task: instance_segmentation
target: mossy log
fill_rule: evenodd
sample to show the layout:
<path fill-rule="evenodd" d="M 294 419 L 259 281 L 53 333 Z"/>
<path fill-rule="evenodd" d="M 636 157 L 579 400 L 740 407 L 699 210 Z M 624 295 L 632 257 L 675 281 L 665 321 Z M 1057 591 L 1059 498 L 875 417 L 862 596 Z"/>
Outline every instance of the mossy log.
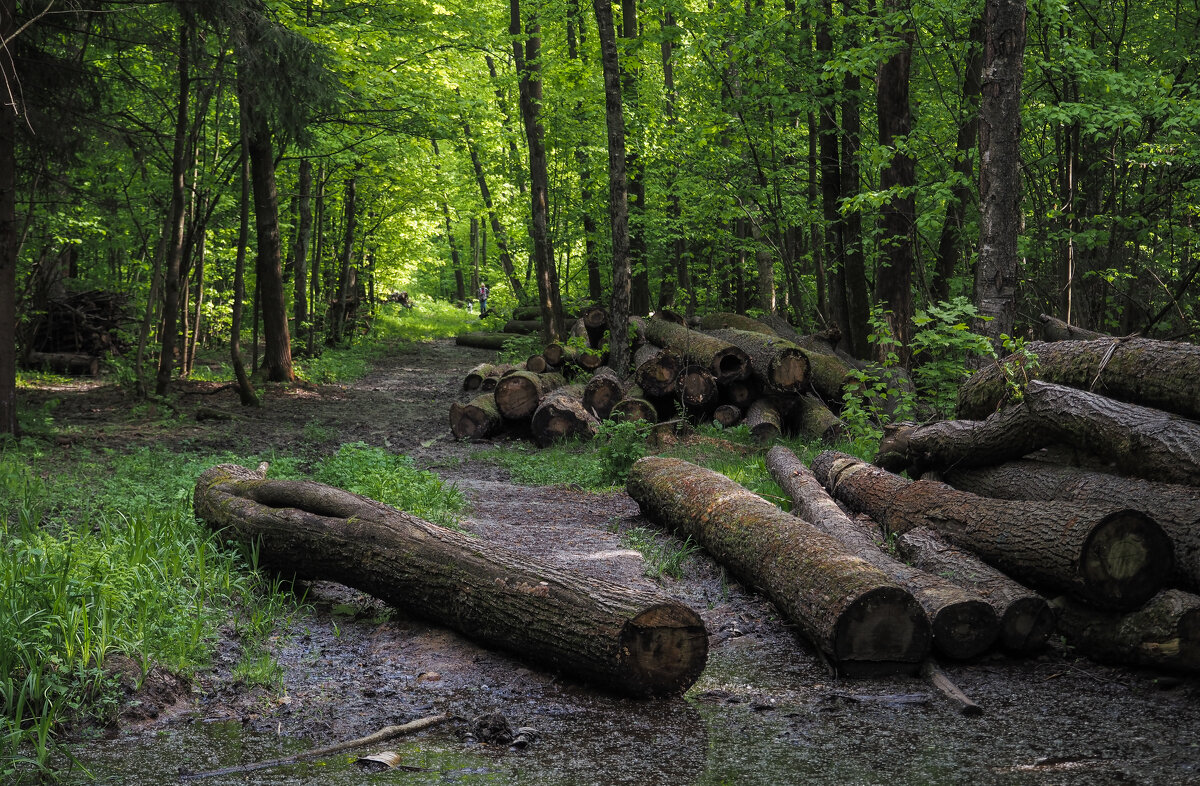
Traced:
<path fill-rule="evenodd" d="M 562 374 L 555 373 L 545 374 L 535 374 L 525 371 L 518 371 L 500 378 L 493 393 L 497 406 L 502 416 L 509 420 L 525 421 L 532 417 L 542 398 L 553 389 L 563 386 L 567 382 Z"/>
<path fill-rule="evenodd" d="M 1122 665 L 1131 665 L 1194 674 L 1200 673 L 1200 597 L 1175 589 L 1161 592 L 1140 608 L 1123 614 L 1099 611 L 1065 597 L 1055 599 L 1053 605 L 1058 615 L 1058 630 L 1072 648 L 1094 660 Z"/>
<path fill-rule="evenodd" d="M 608 329 L 609 325 L 608 312 L 604 307 L 593 304 L 582 309 L 579 320 L 583 325 L 591 348 L 599 350 L 604 346 L 604 334 Z"/>
<path fill-rule="evenodd" d="M 827 406 L 819 399 L 811 395 L 797 396 L 788 418 L 790 431 L 828 443 L 835 443 L 845 438 L 847 431 L 846 424 Z"/>
<path fill-rule="evenodd" d="M 891 579 L 911 593 L 925 611 L 931 627 L 933 648 L 944 656 L 956 659 L 972 659 L 988 650 L 997 639 L 1000 629 L 997 613 L 978 593 L 964 588 L 938 575 L 910 566 L 886 553 L 881 546 L 883 535 L 875 525 L 852 519 L 841 510 L 809 469 L 787 448 L 777 445 L 766 454 L 766 466 L 771 475 L 793 502 L 793 513 L 844 544 L 855 554 L 881 570 Z"/>
<path fill-rule="evenodd" d="M 742 420 L 743 415 L 741 409 L 735 405 L 729 404 L 721 404 L 713 411 L 713 418 L 714 422 L 718 423 L 723 427 L 727 428 L 735 426 Z"/>
<path fill-rule="evenodd" d="M 484 645 L 509 650 L 526 659 L 618 692 L 640 696 L 679 694 L 693 684 L 703 670 L 707 655 L 707 637 L 703 620 L 689 608 L 657 591 L 627 588 L 559 568 L 439 526 L 361 496 L 315 482 L 269 480 L 240 466 L 220 465 L 205 471 L 195 484 L 195 514 L 223 536 L 256 550 L 261 567 L 305 580 L 334 580 L 371 594 L 402 609 L 458 631 Z"/>
<path fill-rule="evenodd" d="M 585 409 L 582 401 L 585 385 L 570 385 L 554 389 L 544 396 L 531 418 L 531 431 L 536 442 L 542 447 L 547 447 L 557 440 L 575 436 L 586 438 L 592 438 L 598 433 L 599 422 L 594 415 Z"/>
<path fill-rule="evenodd" d="M 1055 616 L 1046 599 L 970 553 L 953 545 L 931 528 L 918 526 L 895 539 L 896 552 L 912 566 L 928 573 L 943 577 L 977 593 L 993 607 L 999 619 L 999 645 L 1008 652 L 1018 655 L 1029 655 L 1043 651 L 1055 625 Z"/>
<path fill-rule="evenodd" d="M 525 334 L 509 333 L 477 332 L 468 332 L 456 336 L 455 341 L 456 345 L 495 350 L 501 350 L 505 342 L 514 339 L 523 339 Z"/>
<path fill-rule="evenodd" d="M 670 396 L 675 392 L 679 375 L 684 365 L 681 356 L 673 350 L 662 348 L 652 344 L 644 344 L 634 355 L 634 380 L 647 397 Z"/>
<path fill-rule="evenodd" d="M 759 589 L 846 675 L 915 671 L 930 649 L 930 632 L 925 615 L 912 596 L 871 565 L 850 553 L 841 543 L 719 474 L 675 458 L 645 457 L 633 464 L 626 488 L 646 516 L 665 525 L 681 537 L 690 537 L 748 586 Z"/>
<path fill-rule="evenodd" d="M 480 388 L 483 380 L 492 368 L 494 364 L 486 363 L 482 363 L 471 369 L 464 378 L 462 386 L 462 390 L 467 391 L 472 391 Z"/>
<path fill-rule="evenodd" d="M 640 320 L 639 330 L 643 331 L 648 341 L 658 346 L 672 349 L 688 363 L 707 367 L 720 382 L 743 379 L 751 373 L 750 359 L 743 350 L 731 343 L 713 337 L 705 333 L 659 319 Z"/>
<path fill-rule="evenodd" d="M 771 397 L 760 397 L 751 404 L 745 418 L 745 422 L 755 440 L 761 444 L 767 443 L 778 439 L 783 433 L 783 416 L 777 401 Z"/>
<path fill-rule="evenodd" d="M 1178 414 L 1187 418 L 1200 419 L 1200 345 L 1130 337 L 1047 342 L 1030 342 L 1025 347 L 1038 358 L 1037 369 L 1025 370 L 1039 380 L 1095 392 L 1106 397 Z M 1013 355 L 972 375 L 960 388 L 957 409 L 958 418 L 982 419 L 998 409 L 1009 397 L 1009 386 L 1000 362 L 1010 366 L 1024 365 L 1023 355 Z"/>
<path fill-rule="evenodd" d="M 24 368 L 72 376 L 98 376 L 100 369 L 100 358 L 86 353 L 29 351 L 22 356 L 22 364 Z"/>
<path fill-rule="evenodd" d="M 524 369 L 533 373 L 546 373 L 550 368 L 543 355 L 539 353 L 528 357 L 524 365 Z"/>
<path fill-rule="evenodd" d="M 752 370 L 767 390 L 786 393 L 797 393 L 808 388 L 809 370 L 808 354 L 796 345 L 771 334 L 729 328 L 710 331 L 710 335 L 731 343 L 743 350 L 749 358 Z"/>
<path fill-rule="evenodd" d="M 1192 591 L 1200 591 L 1200 488 L 1174 484 L 1160 483 L 1031 460 L 1020 460 L 996 466 L 973 469 L 950 468 L 942 472 L 942 480 L 958 489 L 983 496 L 1003 499 L 1087 501 L 1121 507 L 1127 506 L 1151 517 L 1161 526 L 1173 543 L 1176 570 L 1171 582 Z"/>
<path fill-rule="evenodd" d="M 923 480 L 910 481 L 848 455 L 827 451 L 815 459 L 812 469 L 828 490 L 854 511 L 868 514 L 891 533 L 901 534 L 917 527 L 930 526 L 956 545 L 972 551 L 987 562 L 1035 588 L 1069 595 L 1102 608 L 1125 610 L 1137 607 L 1161 589 L 1173 568 L 1172 544 L 1160 526 L 1147 516 L 1132 509 L 1083 502 L 995 500 L 960 491 L 944 483 Z"/>
<path fill-rule="evenodd" d="M 541 332 L 543 325 L 539 317 L 534 319 L 511 319 L 505 323 L 502 330 L 506 333 L 512 333 L 528 335 Z"/>
<path fill-rule="evenodd" d="M 565 349 L 564 345 L 558 342 L 550 342 L 544 348 L 542 354 L 548 365 L 553 368 L 558 368 L 563 364 L 565 353 Z"/>
<path fill-rule="evenodd" d="M 1081 340 L 1112 339 L 1113 336 L 1071 325 L 1062 320 L 1046 314 L 1040 314 L 1038 319 L 1042 324 L 1042 336 L 1044 341 L 1049 342 L 1072 340 Z"/>
<path fill-rule="evenodd" d="M 627 390 L 631 385 L 630 381 L 621 378 L 614 370 L 607 366 L 602 366 L 596 370 L 595 374 L 586 383 L 582 400 L 583 406 L 600 421 L 607 420 L 616 404 L 625 396 Z"/>
<path fill-rule="evenodd" d="M 464 379 L 463 386 L 464 391 L 478 390 L 483 391 L 492 391 L 500 377 L 518 369 L 514 364 L 502 364 L 482 363 L 470 370 Z"/>
<path fill-rule="evenodd" d="M 984 420 L 948 420 L 925 425 L 903 422 L 887 425 L 874 460 L 875 464 L 893 472 L 910 471 L 910 475 L 917 476 L 929 470 L 952 466 L 965 468 L 991 465 L 1022 456 L 1058 440 L 1057 435 L 1037 422 L 1023 405 L 1018 405 L 1000 411 Z"/>
<path fill-rule="evenodd" d="M 616 422 L 644 421 L 651 423 L 657 422 L 658 418 L 657 411 L 651 402 L 645 398 L 640 388 L 634 386 L 626 391 L 626 395 L 615 405 L 609 417 Z"/>
<path fill-rule="evenodd" d="M 498 410 L 493 393 L 482 393 L 464 405 L 457 402 L 451 404 L 449 417 L 452 434 L 459 439 L 483 439 L 503 430 L 503 418 Z"/>
<path fill-rule="evenodd" d="M 734 329 L 744 331 L 754 332 L 771 336 L 779 336 L 773 328 L 754 318 L 741 314 L 726 312 L 717 312 L 700 316 L 699 329 L 709 332 L 725 329 Z"/>

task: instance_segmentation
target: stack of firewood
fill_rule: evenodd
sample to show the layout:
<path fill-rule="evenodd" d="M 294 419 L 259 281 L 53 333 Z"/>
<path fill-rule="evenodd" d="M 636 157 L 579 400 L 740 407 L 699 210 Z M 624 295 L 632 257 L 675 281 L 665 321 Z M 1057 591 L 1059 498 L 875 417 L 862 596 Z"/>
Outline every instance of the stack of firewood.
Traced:
<path fill-rule="evenodd" d="M 800 336 L 782 319 L 771 318 L 761 321 L 735 314 L 710 314 L 695 326 L 667 311 L 649 319 L 631 318 L 630 332 L 635 348 L 630 369 L 613 369 L 606 364 L 607 313 L 600 307 L 585 308 L 570 331 L 575 340 L 549 344 L 519 367 L 489 364 L 472 369 L 462 386 L 473 398 L 451 406 L 450 427 L 457 438 L 486 438 L 505 430 L 527 430 L 543 446 L 562 436 L 591 436 L 605 419 L 658 421 L 681 416 L 694 422 L 717 422 L 727 427 L 745 423 L 757 439 L 765 443 L 783 434 L 801 434 L 833 442 L 844 434 L 844 425 L 836 414 L 857 366 L 853 360 L 835 350 L 828 335 Z M 474 334 L 463 342 L 479 345 Z"/>
<path fill-rule="evenodd" d="M 45 299 L 35 306 L 24 330 L 26 340 L 22 361 L 26 367 L 70 374 L 96 375 L 99 370 L 100 359 L 109 355 L 120 355 L 125 349 L 120 337 L 120 329 L 132 320 L 125 312 L 126 298 L 118 293 L 94 290 L 72 293 L 61 292 Z"/>

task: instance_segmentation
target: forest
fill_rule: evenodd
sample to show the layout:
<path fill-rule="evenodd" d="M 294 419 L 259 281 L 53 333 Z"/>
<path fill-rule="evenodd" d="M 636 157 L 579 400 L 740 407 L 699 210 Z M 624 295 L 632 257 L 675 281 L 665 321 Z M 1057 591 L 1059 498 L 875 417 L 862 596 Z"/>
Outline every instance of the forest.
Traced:
<path fill-rule="evenodd" d="M 1197 67 L 1190 50 L 1200 10 L 1177 3 L 823 1 L 690 4 L 671 0 L 470 4 L 228 0 L 44 3 L 9 0 L 2 8 L 6 110 L 0 124 L 0 291 L 6 337 L 0 359 L 3 429 L 15 431 L 14 368 L 52 356 L 99 355 L 142 390 L 160 395 L 191 370 L 198 348 L 253 345 L 252 365 L 271 381 L 293 379 L 292 360 L 346 341 L 380 301 L 401 291 L 468 304 L 486 281 L 494 314 L 528 303 L 539 307 L 546 339 L 563 337 L 563 310 L 590 301 L 633 316 L 654 311 L 780 313 L 804 332 L 836 326 L 849 353 L 869 359 L 882 326 L 908 361 L 914 329 L 935 309 L 994 339 L 1023 336 L 1042 312 L 1095 332 L 1186 339 L 1196 329 Z"/>

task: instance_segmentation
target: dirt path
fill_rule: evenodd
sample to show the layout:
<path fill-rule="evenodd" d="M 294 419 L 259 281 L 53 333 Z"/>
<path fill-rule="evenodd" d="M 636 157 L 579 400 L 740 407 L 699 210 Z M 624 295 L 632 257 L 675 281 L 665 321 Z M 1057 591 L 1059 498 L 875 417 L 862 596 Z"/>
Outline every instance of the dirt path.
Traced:
<path fill-rule="evenodd" d="M 514 725 L 536 728 L 537 741 L 518 751 L 473 740 L 465 721 L 426 734 L 420 746 L 439 755 L 428 776 L 411 773 L 409 782 L 442 783 L 453 773 L 479 774 L 486 782 L 555 784 L 818 783 L 924 784 L 995 783 L 1200 783 L 1200 688 L 1195 681 L 1102 667 L 1054 648 L 1039 658 L 1015 661 L 996 654 L 969 664 L 947 664 L 949 674 L 984 710 L 982 717 L 966 718 L 921 679 L 837 681 L 769 604 L 725 578 L 719 567 L 703 556 L 690 560 L 681 581 L 666 580 L 662 588 L 701 612 L 711 633 L 709 667 L 687 698 L 653 702 L 616 698 L 468 641 L 340 585 L 319 583 L 303 588 L 312 609 L 275 641 L 275 656 L 286 671 L 284 697 L 244 688 L 230 677 L 241 647 L 232 636 L 223 641 L 213 668 L 196 683 L 192 698 L 173 709 L 146 707 L 139 728 L 173 732 L 174 759 L 188 750 L 186 741 L 231 720 L 239 730 L 236 740 L 197 742 L 212 767 L 236 763 L 282 740 L 304 739 L 304 748 L 355 737 L 420 716 L 445 711 L 470 719 L 498 711 Z M 624 493 L 592 494 L 568 487 L 532 488 L 510 484 L 501 469 L 469 460 L 477 446 L 454 442 L 449 436 L 448 411 L 467 369 L 493 354 L 438 341 L 396 354 L 356 386 L 269 390 L 263 411 L 244 416 L 228 392 L 211 393 L 215 385 L 190 385 L 181 405 L 225 408 L 239 417 L 166 428 L 143 423 L 112 426 L 125 403 L 113 391 L 62 392 L 58 418 L 111 424 L 88 439 L 129 444 L 184 438 L 191 446 L 256 451 L 273 447 L 314 457 L 352 440 L 405 452 L 460 486 L 473 506 L 465 525 L 486 541 L 504 544 L 570 568 L 627 584 L 645 583 L 640 555 L 621 546 L 619 529 L 649 525 Z M 128 786 L 161 782 L 162 754 L 148 753 L 134 769 L 129 756 L 106 768 Z M 342 765 L 269 782 L 359 783 L 362 776 Z M 83 749 L 95 762 L 105 762 L 119 747 Z M 445 762 L 469 753 L 471 766 Z"/>

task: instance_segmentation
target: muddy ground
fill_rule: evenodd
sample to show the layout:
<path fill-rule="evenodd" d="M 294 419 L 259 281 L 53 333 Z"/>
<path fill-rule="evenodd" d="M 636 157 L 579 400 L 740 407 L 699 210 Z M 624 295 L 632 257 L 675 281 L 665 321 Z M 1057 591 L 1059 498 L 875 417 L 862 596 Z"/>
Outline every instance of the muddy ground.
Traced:
<path fill-rule="evenodd" d="M 1041 657 L 1019 660 L 996 655 L 943 668 L 984 711 L 970 718 L 920 677 L 845 681 L 836 677 L 767 603 L 727 577 L 703 555 L 691 558 L 682 579 L 661 587 L 700 612 L 711 634 L 708 669 L 685 697 L 667 700 L 624 700 L 494 651 L 340 585 L 319 582 L 300 588 L 312 608 L 274 641 L 275 657 L 286 670 L 284 695 L 244 687 L 230 677 L 241 650 L 236 638 L 223 637 L 212 669 L 185 686 L 160 673 L 125 716 L 119 735 L 74 749 L 96 779 L 129 785 L 174 782 L 180 769 L 195 771 L 254 761 L 371 733 L 383 727 L 446 711 L 457 720 L 384 747 L 403 752 L 408 769 L 370 776 L 341 755 L 259 772 L 208 779 L 205 783 L 355 783 L 377 779 L 408 783 L 637 784 L 802 783 L 927 784 L 992 783 L 1200 783 L 1200 682 L 1145 671 L 1109 668 L 1075 656 L 1056 643 Z M 160 425 L 151 418 L 129 419 L 132 402 L 112 386 L 80 385 L 23 394 L 22 407 L 57 397 L 56 423 L 80 427 L 56 446 L 67 452 L 78 444 L 132 445 L 168 441 L 196 448 L 322 456 L 344 442 L 361 441 L 405 454 L 460 487 L 473 505 L 464 525 L 481 538 L 625 585 L 649 585 L 640 555 L 621 546 L 620 529 L 650 525 L 624 493 L 594 494 L 571 487 L 534 488 L 510 484 L 503 470 L 470 457 L 482 447 L 452 440 L 447 415 L 467 369 L 495 354 L 439 341 L 397 352 L 357 385 L 268 389 L 262 410 L 245 413 L 230 390 L 213 383 L 188 384 L 176 405 L 185 416 L 205 407 L 234 417 Z M 532 729 L 512 746 L 471 722 L 499 712 L 513 729 Z"/>

